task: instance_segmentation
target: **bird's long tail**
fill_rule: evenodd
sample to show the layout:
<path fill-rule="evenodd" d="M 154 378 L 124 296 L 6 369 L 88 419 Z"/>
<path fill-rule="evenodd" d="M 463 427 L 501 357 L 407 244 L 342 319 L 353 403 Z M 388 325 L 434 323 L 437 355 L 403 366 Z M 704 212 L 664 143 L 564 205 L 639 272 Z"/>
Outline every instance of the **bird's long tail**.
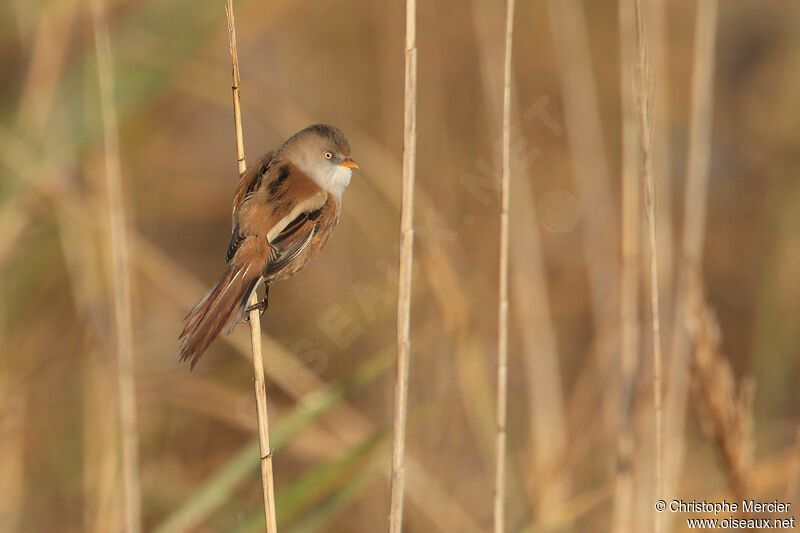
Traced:
<path fill-rule="evenodd" d="M 192 309 L 185 319 L 185 325 L 179 337 L 181 342 L 180 361 L 190 360 L 192 369 L 209 345 L 219 334 L 225 325 L 234 317 L 231 329 L 241 318 L 247 306 L 249 297 L 261 281 L 261 271 L 250 264 L 239 264 L 234 260 L 211 291 Z"/>

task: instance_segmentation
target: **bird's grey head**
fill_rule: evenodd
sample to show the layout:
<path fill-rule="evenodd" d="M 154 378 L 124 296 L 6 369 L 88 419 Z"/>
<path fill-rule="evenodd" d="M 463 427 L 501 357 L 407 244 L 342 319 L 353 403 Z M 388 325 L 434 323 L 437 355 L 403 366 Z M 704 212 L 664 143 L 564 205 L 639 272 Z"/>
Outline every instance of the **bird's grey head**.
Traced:
<path fill-rule="evenodd" d="M 286 159 L 292 162 L 302 171 L 317 182 L 320 187 L 329 192 L 340 196 L 350 183 L 353 168 L 360 168 L 351 158 L 349 141 L 340 130 L 332 126 L 321 124 L 315 124 L 300 131 L 287 140 L 275 155 L 275 159 Z"/>

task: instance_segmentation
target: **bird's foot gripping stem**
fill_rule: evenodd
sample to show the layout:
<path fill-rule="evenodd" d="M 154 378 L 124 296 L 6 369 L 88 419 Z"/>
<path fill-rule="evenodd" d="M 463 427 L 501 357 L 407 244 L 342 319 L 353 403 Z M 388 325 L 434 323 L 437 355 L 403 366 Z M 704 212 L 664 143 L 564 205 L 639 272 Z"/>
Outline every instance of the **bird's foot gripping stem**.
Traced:
<path fill-rule="evenodd" d="M 263 299 L 252 305 L 248 306 L 245 310 L 245 315 L 243 321 L 245 322 L 249 321 L 249 315 L 250 311 L 255 310 L 259 310 L 259 317 L 262 316 L 268 307 L 268 298 L 269 288 L 267 285 Z"/>

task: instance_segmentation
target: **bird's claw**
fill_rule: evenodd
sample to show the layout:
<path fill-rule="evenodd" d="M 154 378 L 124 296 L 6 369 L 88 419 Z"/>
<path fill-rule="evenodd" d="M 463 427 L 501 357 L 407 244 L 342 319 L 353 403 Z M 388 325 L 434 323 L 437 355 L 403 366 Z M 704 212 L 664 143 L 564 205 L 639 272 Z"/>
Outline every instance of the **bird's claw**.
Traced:
<path fill-rule="evenodd" d="M 259 317 L 263 316 L 264 312 L 268 307 L 268 301 L 266 297 L 260 301 L 252 305 L 248 306 L 245 310 L 245 315 L 243 321 L 248 323 L 249 319 L 249 315 L 250 311 L 255 310 L 259 310 Z"/>

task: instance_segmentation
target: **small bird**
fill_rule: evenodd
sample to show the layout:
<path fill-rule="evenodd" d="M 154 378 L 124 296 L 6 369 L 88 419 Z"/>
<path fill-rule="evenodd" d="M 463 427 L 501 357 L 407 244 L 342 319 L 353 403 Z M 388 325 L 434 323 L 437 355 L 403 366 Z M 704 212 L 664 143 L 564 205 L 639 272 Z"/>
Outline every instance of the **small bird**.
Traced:
<path fill-rule="evenodd" d="M 240 322 L 245 314 L 254 308 L 263 313 L 267 306 L 269 287 L 273 282 L 288 278 L 306 266 L 328 240 L 340 217 L 343 193 L 350 183 L 352 170 L 360 167 L 351 158 L 349 141 L 339 129 L 328 125 L 316 124 L 299 131 L 273 152 L 269 152 L 242 174 L 233 201 L 233 229 L 226 256 L 227 269 L 213 288 L 188 314 L 179 339 L 181 343 L 180 360 L 190 360 L 192 369 L 209 345 L 229 321 L 228 334 Z M 265 283 L 265 297 L 257 304 L 248 308 L 248 300 L 261 283 Z"/>

